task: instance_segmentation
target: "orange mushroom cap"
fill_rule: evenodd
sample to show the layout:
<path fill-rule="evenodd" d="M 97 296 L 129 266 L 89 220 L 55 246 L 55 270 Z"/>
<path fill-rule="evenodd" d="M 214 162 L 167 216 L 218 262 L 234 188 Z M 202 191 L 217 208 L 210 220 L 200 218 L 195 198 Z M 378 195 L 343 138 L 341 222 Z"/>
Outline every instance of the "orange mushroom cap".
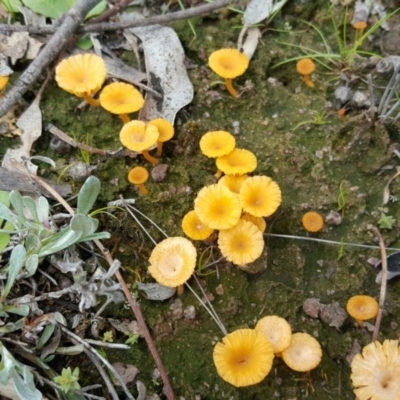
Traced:
<path fill-rule="evenodd" d="M 233 135 L 226 131 L 211 131 L 206 133 L 201 137 L 199 145 L 202 153 L 208 157 L 213 158 L 222 156 L 230 153 L 235 147 L 236 140 Z"/>
<path fill-rule="evenodd" d="M 133 85 L 122 82 L 114 82 L 104 87 L 99 98 L 101 106 L 113 114 L 128 114 L 137 111 L 143 107 L 144 103 L 144 99 L 142 95 Z"/>
<path fill-rule="evenodd" d="M 105 80 L 107 72 L 104 60 L 100 57 L 93 54 L 78 54 L 62 60 L 57 66 L 55 70 L 55 79 L 59 87 L 66 91 L 75 95 L 78 97 L 82 97 L 85 95 L 94 95 L 102 86 Z"/>
<path fill-rule="evenodd" d="M 304 59 L 299 60 L 296 65 L 297 72 L 301 74 L 302 75 L 308 75 L 315 71 L 315 64 L 312 60 L 308 58 L 304 58 Z"/>
<path fill-rule="evenodd" d="M 141 184 L 145 183 L 148 179 L 149 178 L 149 174 L 147 170 L 143 167 L 137 166 L 129 171 L 128 175 L 128 179 L 130 183 L 137 184 Z"/>
<path fill-rule="evenodd" d="M 362 321 L 374 318 L 377 314 L 379 310 L 379 305 L 376 300 L 372 297 L 367 295 L 355 295 L 350 298 L 347 303 L 346 308 L 347 312 L 359 323 Z"/>
<path fill-rule="evenodd" d="M 159 135 L 158 130 L 155 126 L 147 124 L 145 122 L 137 120 L 133 120 L 125 124 L 122 128 L 120 132 L 120 140 L 122 144 L 130 150 L 134 151 L 141 152 L 148 149 L 156 143 L 158 139 Z"/>
<path fill-rule="evenodd" d="M 257 159 L 255 155 L 250 151 L 246 149 L 240 149 L 236 148 L 228 154 L 220 157 L 216 157 L 216 162 L 217 168 L 221 171 L 226 174 L 240 175 L 245 174 L 251 172 L 255 170 L 257 166 Z"/>
<path fill-rule="evenodd" d="M 224 78 L 232 79 L 237 77 L 241 75 L 245 72 L 249 65 L 249 61 L 246 55 L 242 53 L 236 49 L 220 49 L 210 54 L 208 61 L 209 67 L 218 75 Z"/>
<path fill-rule="evenodd" d="M 316 232 L 320 231 L 323 227 L 324 225 L 324 221 L 322 216 L 318 213 L 313 211 L 308 211 L 310 212 L 305 213 L 302 218 L 302 222 L 304 229 L 308 231 L 309 232 Z"/>
<path fill-rule="evenodd" d="M 170 140 L 174 135 L 174 128 L 172 124 L 167 120 L 162 118 L 158 118 L 152 120 L 148 122 L 148 124 L 156 126 L 158 130 L 159 134 L 158 142 L 164 142 Z"/>

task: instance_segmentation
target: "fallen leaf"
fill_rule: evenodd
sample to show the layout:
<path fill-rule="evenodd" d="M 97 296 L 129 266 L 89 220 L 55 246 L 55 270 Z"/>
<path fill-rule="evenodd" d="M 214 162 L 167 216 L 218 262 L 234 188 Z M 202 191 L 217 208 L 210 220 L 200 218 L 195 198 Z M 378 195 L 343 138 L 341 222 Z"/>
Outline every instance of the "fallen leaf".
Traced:
<path fill-rule="evenodd" d="M 243 15 L 243 23 L 245 27 L 256 24 L 262 21 L 267 18 L 274 13 L 280 10 L 287 1 L 288 0 L 273 1 L 275 0 L 250 0 Z"/>
<path fill-rule="evenodd" d="M 145 27 L 131 28 L 128 30 L 141 39 L 145 57 L 147 80 L 148 87 L 163 95 L 160 99 L 150 93 L 146 93 L 145 104 L 139 114 L 140 119 L 145 120 L 149 120 L 161 117 L 168 120 L 173 123 L 177 112 L 192 101 L 194 93 L 193 86 L 188 76 L 185 66 L 185 56 L 182 45 L 176 33 L 172 28 L 158 25 L 154 25 Z M 122 14 L 122 21 L 130 20 L 143 19 L 143 17 L 136 13 Z"/>

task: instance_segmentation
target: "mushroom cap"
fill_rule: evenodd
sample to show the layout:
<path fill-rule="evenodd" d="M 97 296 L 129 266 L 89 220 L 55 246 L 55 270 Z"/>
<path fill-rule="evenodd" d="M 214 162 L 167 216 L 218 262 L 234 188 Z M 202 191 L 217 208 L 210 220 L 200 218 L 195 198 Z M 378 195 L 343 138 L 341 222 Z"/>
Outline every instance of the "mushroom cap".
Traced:
<path fill-rule="evenodd" d="M 230 174 L 234 175 L 238 174 L 242 175 L 251 172 L 255 170 L 257 166 L 257 160 L 255 155 L 251 152 L 249 150 L 236 148 L 227 155 L 221 156 L 216 158 L 216 164 L 218 169 L 226 174 Z"/>
<path fill-rule="evenodd" d="M 195 247 L 188 239 L 181 237 L 170 237 L 158 243 L 152 252 L 149 259 L 150 265 L 148 269 L 153 278 L 159 283 L 165 286 L 172 287 L 176 287 L 183 284 L 190 278 L 194 271 L 196 264 L 197 253 Z"/>
<path fill-rule="evenodd" d="M 82 97 L 86 94 L 91 95 L 95 94 L 101 87 L 105 80 L 107 72 L 104 60 L 100 57 L 93 54 L 79 54 L 66 58 L 60 62 L 55 69 L 55 79 L 59 87 L 66 91 L 75 95 L 78 97 Z"/>
<path fill-rule="evenodd" d="M 144 99 L 142 95 L 133 85 L 122 82 L 114 82 L 104 87 L 99 97 L 101 106 L 108 111 L 114 114 L 128 114 L 137 111 L 143 107 L 144 103 Z"/>
<path fill-rule="evenodd" d="M 357 21 L 353 23 L 352 22 L 352 27 L 353 25 L 354 29 L 358 30 L 362 30 L 366 28 L 367 26 L 367 25 L 366 21 Z"/>
<path fill-rule="evenodd" d="M 299 60 L 296 65 L 297 72 L 302 75 L 308 75 L 315 71 L 315 63 L 309 58 L 305 58 L 300 60 Z"/>
<path fill-rule="evenodd" d="M 213 353 L 213 360 L 220 377 L 227 382 L 236 387 L 242 387 L 256 384 L 262 381 L 268 374 L 271 370 L 274 356 L 272 347 L 267 338 L 261 332 L 251 329 L 239 329 L 227 335 L 219 342 L 215 345 Z"/>
<path fill-rule="evenodd" d="M 240 202 L 244 211 L 258 217 L 265 217 L 274 213 L 281 203 L 282 199 L 281 195 L 281 191 L 277 183 L 267 176 L 254 176 L 245 180 L 242 185 L 239 196 Z"/>
<path fill-rule="evenodd" d="M 236 194 L 239 194 L 242 184 L 248 177 L 248 175 L 244 174 L 246 175 L 225 175 L 219 179 L 218 184 L 226 186 L 229 190 Z"/>
<path fill-rule="evenodd" d="M 246 55 L 242 53 L 236 49 L 220 49 L 210 54 L 208 61 L 209 67 L 218 75 L 226 79 L 232 79 L 237 77 L 243 74 L 247 69 L 249 65 L 249 60 Z"/>
<path fill-rule="evenodd" d="M 145 183 L 148 180 L 149 174 L 148 172 L 144 167 L 138 166 L 130 170 L 128 174 L 128 181 L 134 184 L 141 184 Z"/>
<path fill-rule="evenodd" d="M 147 124 L 144 121 L 134 120 L 124 124 L 120 132 L 120 140 L 122 144 L 130 150 L 140 152 L 144 150 L 148 149 L 156 143 L 158 139 L 159 135 L 157 128 L 155 126 Z"/>
<path fill-rule="evenodd" d="M 240 220 L 234 227 L 219 231 L 218 246 L 223 256 L 229 261 L 237 265 L 245 265 L 251 263 L 261 256 L 264 248 L 264 240 L 262 232 L 258 229 L 256 225 L 251 222 L 243 220 Z"/>
<path fill-rule="evenodd" d="M 229 229 L 238 223 L 242 211 L 238 197 L 223 185 L 214 184 L 209 186 L 203 187 L 199 192 L 194 202 L 194 209 L 200 220 L 207 226 L 213 229 Z"/>
<path fill-rule="evenodd" d="M 308 211 L 310 212 L 305 213 L 302 218 L 302 223 L 305 230 L 309 232 L 316 232 L 320 231 L 323 227 L 324 225 L 324 221 L 322 216 L 318 213 L 313 211 Z"/>
<path fill-rule="evenodd" d="M 162 118 L 158 118 L 152 120 L 148 122 L 148 124 L 156 126 L 159 132 L 159 136 L 158 141 L 160 142 L 164 142 L 170 140 L 174 135 L 174 128 L 172 124 L 167 120 Z"/>
<path fill-rule="evenodd" d="M 257 226 L 258 229 L 262 232 L 264 232 L 266 228 L 267 225 L 265 219 L 262 217 L 257 217 L 251 214 L 247 213 L 243 213 L 240 219 L 243 220 L 249 221 L 250 222 Z"/>
<path fill-rule="evenodd" d="M 236 141 L 233 135 L 228 132 L 224 131 L 210 131 L 205 134 L 201 137 L 199 145 L 202 153 L 208 157 L 213 158 L 222 156 L 230 153 L 235 147 Z"/>
<path fill-rule="evenodd" d="M 306 333 L 296 333 L 291 336 L 290 346 L 282 351 L 282 358 L 289 368 L 296 371 L 303 372 L 310 371 L 319 365 L 322 357 L 322 351 L 319 342 L 312 336 Z"/>
<path fill-rule="evenodd" d="M 367 400 L 374 399 L 379 400 L 400 399 L 400 350 L 398 340 L 385 340 L 382 344 L 377 341 L 370 343 L 363 348 L 362 354 L 356 354 L 351 363 L 351 379 L 355 389 L 353 390 L 359 400 Z"/>
<path fill-rule="evenodd" d="M 256 323 L 255 329 L 260 331 L 265 334 L 267 338 L 270 342 L 273 348 L 274 353 L 279 353 L 283 351 L 288 348 L 291 342 L 291 338 L 292 332 L 290 324 L 283 318 L 275 315 L 270 315 L 262 318 Z"/>
<path fill-rule="evenodd" d="M 372 297 L 367 295 L 355 295 L 350 298 L 347 303 L 346 308 L 348 314 L 357 320 L 366 320 L 374 318 L 377 314 L 379 310 L 379 305 L 376 300 Z"/>
<path fill-rule="evenodd" d="M 214 230 L 205 225 L 203 222 L 202 223 L 193 209 L 187 213 L 183 218 L 182 223 L 182 228 L 184 232 L 190 239 L 195 240 L 204 240 L 208 238 L 212 234 Z"/>

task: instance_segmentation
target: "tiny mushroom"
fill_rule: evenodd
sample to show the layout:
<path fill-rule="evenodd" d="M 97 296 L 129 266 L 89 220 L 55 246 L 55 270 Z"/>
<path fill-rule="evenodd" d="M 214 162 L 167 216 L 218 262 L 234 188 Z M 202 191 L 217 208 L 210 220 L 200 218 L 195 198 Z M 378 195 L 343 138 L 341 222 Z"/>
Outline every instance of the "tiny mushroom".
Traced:
<path fill-rule="evenodd" d="M 0 91 L 4 89 L 7 84 L 9 80 L 10 76 L 13 72 L 7 65 L 3 64 L 0 63 Z M 1 98 L 1 93 L 0 96 Z"/>
<path fill-rule="evenodd" d="M 148 179 L 149 178 L 149 174 L 147 170 L 143 167 L 137 166 L 129 171 L 128 176 L 129 183 L 130 182 L 138 186 L 138 188 L 143 195 L 147 195 L 149 193 L 147 189 L 144 184 Z"/>
<path fill-rule="evenodd" d="M 360 20 L 360 21 L 351 22 L 353 27 L 356 31 L 356 41 L 361 41 L 362 39 L 363 33 L 365 29 L 367 26 L 367 22 L 365 21 Z M 360 42 L 359 44 L 361 44 Z"/>
<path fill-rule="evenodd" d="M 205 225 L 203 222 L 202 223 L 193 209 L 185 215 L 182 221 L 182 229 L 189 238 L 193 240 L 204 240 L 210 237 L 214 230 Z"/>
<path fill-rule="evenodd" d="M 55 79 L 59 87 L 68 92 L 73 94 L 78 97 L 83 97 L 87 103 L 93 106 L 100 106 L 99 100 L 95 100 L 92 96 L 98 92 L 102 86 L 105 80 L 107 72 L 105 63 L 102 58 L 93 54 L 78 54 L 62 60 L 57 66 L 55 70 Z"/>
<path fill-rule="evenodd" d="M 302 75 L 305 83 L 308 87 L 313 88 L 314 86 L 310 79 L 310 75 L 315 69 L 315 65 L 313 61 L 309 58 L 305 58 L 300 60 L 299 60 L 296 65 L 297 72 Z"/>
<path fill-rule="evenodd" d="M 230 153 L 235 147 L 236 141 L 233 135 L 226 131 L 209 131 L 202 136 L 199 143 L 201 151 L 205 155 L 210 158 L 214 158 L 222 156 Z"/>
<path fill-rule="evenodd" d="M 373 297 L 366 295 L 355 295 L 350 298 L 347 303 L 346 309 L 350 316 L 354 318 L 359 326 L 363 326 L 363 321 L 375 318 L 379 310 L 379 306 L 377 302 Z"/>
<path fill-rule="evenodd" d="M 222 173 L 229 174 L 237 175 L 241 175 L 249 173 L 255 170 L 257 166 L 257 159 L 255 155 L 250 150 L 236 148 L 227 155 L 221 156 L 216 158 L 216 165 L 218 170 L 215 176 L 220 179 Z"/>
<path fill-rule="evenodd" d="M 240 329 L 228 334 L 219 342 L 215 345 L 213 353 L 213 360 L 219 376 L 227 382 L 236 387 L 242 387 L 256 384 L 262 381 L 269 373 L 272 367 L 274 356 L 273 350 L 271 345 L 267 338 L 259 331 L 252 329 Z"/>
<path fill-rule="evenodd" d="M 288 367 L 295 371 L 303 372 L 307 372 L 317 367 L 321 361 L 322 355 L 322 350 L 318 341 L 310 335 L 306 333 L 296 333 L 291 336 L 290 346 L 282 351 L 282 358 Z"/>
<path fill-rule="evenodd" d="M 224 229 L 219 232 L 218 246 L 223 256 L 229 261 L 236 265 L 244 266 L 253 262 L 261 256 L 264 248 L 264 240 L 263 235 L 259 228 L 254 224 L 252 222 L 241 219 L 236 225 L 229 229 Z"/>
<path fill-rule="evenodd" d="M 151 254 L 149 260 L 150 266 L 147 268 L 152 276 L 159 284 L 170 287 L 177 287 L 185 283 L 191 276 L 194 272 L 196 265 L 197 252 L 195 247 L 188 239 L 181 237 L 169 237 L 156 245 Z"/>
<path fill-rule="evenodd" d="M 288 348 L 291 342 L 291 338 L 292 332 L 290 324 L 283 318 L 275 315 L 270 315 L 262 318 L 256 323 L 255 329 L 260 331 L 265 334 L 267 338 L 270 342 L 273 348 L 275 355 L 280 355 L 281 352 Z"/>
<path fill-rule="evenodd" d="M 108 111 L 114 114 L 118 114 L 119 116 L 126 125 L 130 120 L 128 114 L 135 112 L 142 108 L 144 104 L 144 99 L 142 95 L 133 85 L 121 82 L 114 82 L 104 87 L 99 98 L 101 106 Z"/>
<path fill-rule="evenodd" d="M 308 211 L 310 212 L 305 213 L 302 218 L 302 223 L 305 230 L 309 232 L 316 232 L 320 231 L 323 227 L 324 225 L 324 221 L 322 216 L 318 213 L 313 211 Z"/>
<path fill-rule="evenodd" d="M 242 53 L 236 49 L 221 49 L 213 52 L 210 56 L 208 60 L 209 66 L 215 73 L 225 79 L 225 84 L 228 91 L 233 97 L 238 98 L 238 93 L 234 88 L 231 80 L 243 74 L 247 69 L 249 65 L 249 60 L 246 55 Z"/>
<path fill-rule="evenodd" d="M 158 129 L 154 125 L 146 124 L 144 121 L 134 120 L 124 124 L 120 132 L 120 140 L 122 144 L 130 150 L 140 152 L 142 152 L 143 156 L 150 162 L 155 165 L 159 163 L 159 160 L 153 157 L 148 153 L 148 149 L 154 145 L 155 145 L 158 139 L 159 135 Z"/>
<path fill-rule="evenodd" d="M 163 145 L 163 143 L 169 140 L 173 137 L 175 132 L 174 129 L 173 125 L 167 120 L 162 118 L 158 118 L 150 121 L 148 123 L 152 125 L 156 126 L 159 132 L 159 137 L 157 142 L 157 146 L 156 157 L 160 157 L 162 153 Z"/>

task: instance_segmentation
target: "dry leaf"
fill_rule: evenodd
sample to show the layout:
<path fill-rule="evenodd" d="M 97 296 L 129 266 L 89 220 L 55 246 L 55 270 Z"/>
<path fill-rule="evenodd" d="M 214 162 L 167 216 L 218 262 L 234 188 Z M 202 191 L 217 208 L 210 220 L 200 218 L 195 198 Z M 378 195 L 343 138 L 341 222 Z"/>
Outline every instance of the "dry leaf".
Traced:
<path fill-rule="evenodd" d="M 194 93 L 193 86 L 188 76 L 185 66 L 185 55 L 180 41 L 177 35 L 173 29 L 168 27 L 156 25 L 145 27 L 132 28 L 128 30 L 141 39 L 144 51 L 148 84 L 149 87 L 157 92 L 162 94 L 162 98 L 158 98 L 150 93 L 146 94 L 144 107 L 141 110 L 139 116 L 141 120 L 149 120 L 161 117 L 168 120 L 173 123 L 177 112 L 192 101 Z M 138 14 L 132 13 L 122 15 L 122 21 L 144 18 Z"/>
<path fill-rule="evenodd" d="M 273 1 L 275 0 L 250 0 L 245 11 L 243 15 L 243 23 L 245 27 L 256 24 L 262 21 L 267 18 L 274 13 L 280 10 L 287 1 L 288 0 Z"/>
<path fill-rule="evenodd" d="M 3 159 L 2 166 L 6 169 L 11 171 L 16 169 L 12 165 L 13 160 L 21 164 L 25 163 L 29 171 L 36 175 L 37 169 L 38 167 L 29 161 L 30 153 L 33 142 L 40 137 L 42 130 L 42 115 L 39 106 L 40 100 L 40 96 L 37 96 L 33 102 L 17 121 L 17 127 L 22 129 L 21 141 L 22 143 L 20 147 L 16 149 L 8 149 Z"/>

